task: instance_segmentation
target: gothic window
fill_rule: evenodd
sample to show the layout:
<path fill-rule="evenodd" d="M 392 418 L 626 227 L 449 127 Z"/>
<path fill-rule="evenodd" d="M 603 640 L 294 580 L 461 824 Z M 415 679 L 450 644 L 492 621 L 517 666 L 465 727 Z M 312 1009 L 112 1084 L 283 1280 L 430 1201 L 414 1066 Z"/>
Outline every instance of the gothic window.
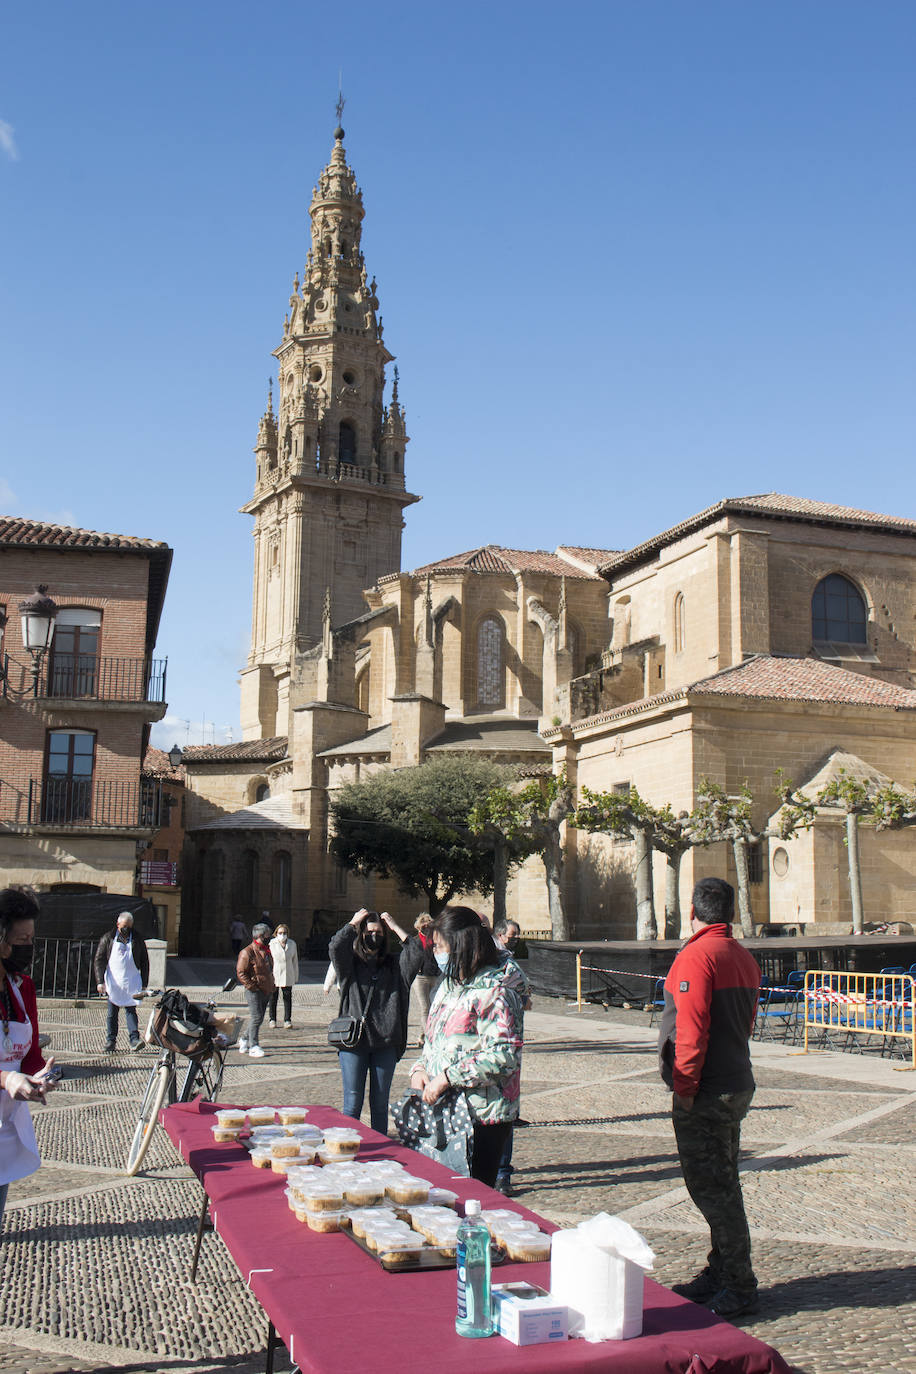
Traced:
<path fill-rule="evenodd" d="M 284 451 L 284 459 L 288 462 L 290 458 L 292 449 L 292 434 L 290 426 L 287 426 L 284 433 L 283 447 Z"/>
<path fill-rule="evenodd" d="M 356 461 L 356 435 L 353 425 L 347 421 L 341 421 L 339 428 L 338 458 L 340 462 L 351 464 Z"/>
<path fill-rule="evenodd" d="M 685 649 L 686 635 L 685 602 L 683 594 L 679 592 L 675 597 L 674 608 L 674 646 L 676 654 L 681 652 Z"/>
<path fill-rule="evenodd" d="M 276 907 L 289 907 L 291 898 L 291 856 L 288 851 L 281 850 L 276 852 L 273 859 L 272 874 L 272 905 Z"/>
<path fill-rule="evenodd" d="M 243 855 L 242 862 L 242 903 L 256 907 L 259 902 L 259 885 L 260 881 L 259 864 L 259 855 L 253 850 L 246 850 Z"/>
<path fill-rule="evenodd" d="M 819 642 L 830 641 L 846 644 L 867 644 L 866 629 L 868 614 L 865 602 L 859 591 L 849 579 L 840 574 L 831 574 L 818 583 L 812 599 L 812 625 L 813 639 Z"/>
<path fill-rule="evenodd" d="M 502 621 L 497 616 L 487 616 L 479 624 L 477 634 L 477 705 L 498 708 L 504 704 L 505 696 L 504 667 L 504 634 Z"/>

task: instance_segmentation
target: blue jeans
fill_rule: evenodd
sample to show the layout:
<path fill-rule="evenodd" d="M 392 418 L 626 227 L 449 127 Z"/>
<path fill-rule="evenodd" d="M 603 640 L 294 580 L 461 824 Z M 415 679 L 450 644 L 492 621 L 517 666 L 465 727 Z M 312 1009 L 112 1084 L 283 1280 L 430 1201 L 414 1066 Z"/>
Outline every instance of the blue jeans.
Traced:
<path fill-rule="evenodd" d="M 343 1086 L 343 1114 L 360 1120 L 365 1094 L 366 1077 L 369 1076 L 370 1120 L 372 1129 L 384 1135 L 388 1133 L 388 1109 L 390 1088 L 398 1058 L 395 1049 L 375 1050 L 360 1049 L 352 1050 L 338 1050 Z"/>
<path fill-rule="evenodd" d="M 245 993 L 249 1014 L 248 1024 L 243 1036 L 248 1042 L 249 1049 L 258 1045 L 259 1030 L 268 1004 L 268 996 L 263 992 L 246 988 Z"/>
<path fill-rule="evenodd" d="M 114 1047 L 117 1038 L 120 1008 L 109 1000 L 107 1010 L 107 1045 Z M 138 1016 L 137 1009 L 135 1005 L 123 1007 L 130 1044 L 135 1044 L 139 1039 Z"/>

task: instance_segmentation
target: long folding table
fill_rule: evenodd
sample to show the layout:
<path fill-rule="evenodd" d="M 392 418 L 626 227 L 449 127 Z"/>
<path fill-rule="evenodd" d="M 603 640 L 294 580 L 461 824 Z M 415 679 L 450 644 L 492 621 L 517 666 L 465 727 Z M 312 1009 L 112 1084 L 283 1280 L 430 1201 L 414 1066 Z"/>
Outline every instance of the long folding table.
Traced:
<path fill-rule="evenodd" d="M 452 1269 L 388 1273 L 344 1234 L 319 1234 L 297 1220 L 285 1201 L 285 1177 L 251 1166 L 247 1150 L 239 1143 L 214 1143 L 211 1132 L 217 1104 L 198 1101 L 165 1108 L 161 1117 L 169 1136 L 204 1187 L 206 1212 L 268 1319 L 268 1370 L 272 1361 L 275 1331 L 303 1374 L 363 1374 L 372 1368 L 393 1367 L 401 1374 L 465 1374 L 472 1368 L 475 1374 L 561 1374 L 565 1371 L 615 1371 L 619 1374 L 791 1374 L 776 1350 L 646 1278 L 643 1335 L 627 1341 L 590 1343 L 577 1338 L 561 1344 L 517 1347 L 500 1337 L 470 1341 L 455 1333 L 456 1279 Z M 484 1207 L 506 1206 L 506 1199 L 472 1179 L 457 1178 L 437 1163 L 361 1125 L 360 1159 L 391 1157 L 437 1186 L 451 1188 L 462 1203 L 476 1197 Z M 550 1265 L 506 1263 L 493 1272 L 497 1282 L 524 1279 L 549 1289 Z M 330 1107 L 310 1107 L 308 1120 L 320 1128 L 356 1124 Z M 513 1201 L 509 1205 L 551 1232 L 558 1228 Z"/>

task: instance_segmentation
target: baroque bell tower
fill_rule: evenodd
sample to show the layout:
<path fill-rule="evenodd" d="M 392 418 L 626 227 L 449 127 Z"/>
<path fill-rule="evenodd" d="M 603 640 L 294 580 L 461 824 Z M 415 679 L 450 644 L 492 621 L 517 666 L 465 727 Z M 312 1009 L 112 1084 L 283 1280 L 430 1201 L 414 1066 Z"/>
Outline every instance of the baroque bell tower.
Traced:
<path fill-rule="evenodd" d="M 321 641 L 325 589 L 330 589 L 335 624 L 342 624 L 366 612 L 362 592 L 384 574 L 400 571 L 403 509 L 420 498 L 406 491 L 404 459 L 408 440 L 395 371 L 390 404 L 384 404 L 385 368 L 394 357 L 385 346 L 375 279 L 368 281 L 361 245 L 363 200 L 343 145 L 344 130 L 337 124 L 330 160 L 320 175 L 310 205 L 311 243 L 301 281 L 297 271 L 277 350 L 278 401 L 275 414 L 272 390 L 258 429 L 254 496 L 241 509 L 254 517 L 254 559 L 251 649 L 242 677 L 241 727 L 246 740 L 288 733 L 290 684 L 295 675 L 296 656 Z"/>

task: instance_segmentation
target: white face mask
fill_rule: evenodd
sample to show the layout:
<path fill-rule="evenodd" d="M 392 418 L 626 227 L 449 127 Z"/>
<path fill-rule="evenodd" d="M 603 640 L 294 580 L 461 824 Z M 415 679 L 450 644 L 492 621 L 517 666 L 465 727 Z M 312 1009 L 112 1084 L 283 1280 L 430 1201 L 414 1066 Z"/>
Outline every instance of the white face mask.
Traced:
<path fill-rule="evenodd" d="M 287 942 L 288 937 L 285 933 L 281 933 L 278 938 L 281 944 L 285 946 Z"/>
<path fill-rule="evenodd" d="M 434 951 L 434 958 L 440 970 L 444 972 L 446 970 L 450 956 L 448 951 Z"/>

